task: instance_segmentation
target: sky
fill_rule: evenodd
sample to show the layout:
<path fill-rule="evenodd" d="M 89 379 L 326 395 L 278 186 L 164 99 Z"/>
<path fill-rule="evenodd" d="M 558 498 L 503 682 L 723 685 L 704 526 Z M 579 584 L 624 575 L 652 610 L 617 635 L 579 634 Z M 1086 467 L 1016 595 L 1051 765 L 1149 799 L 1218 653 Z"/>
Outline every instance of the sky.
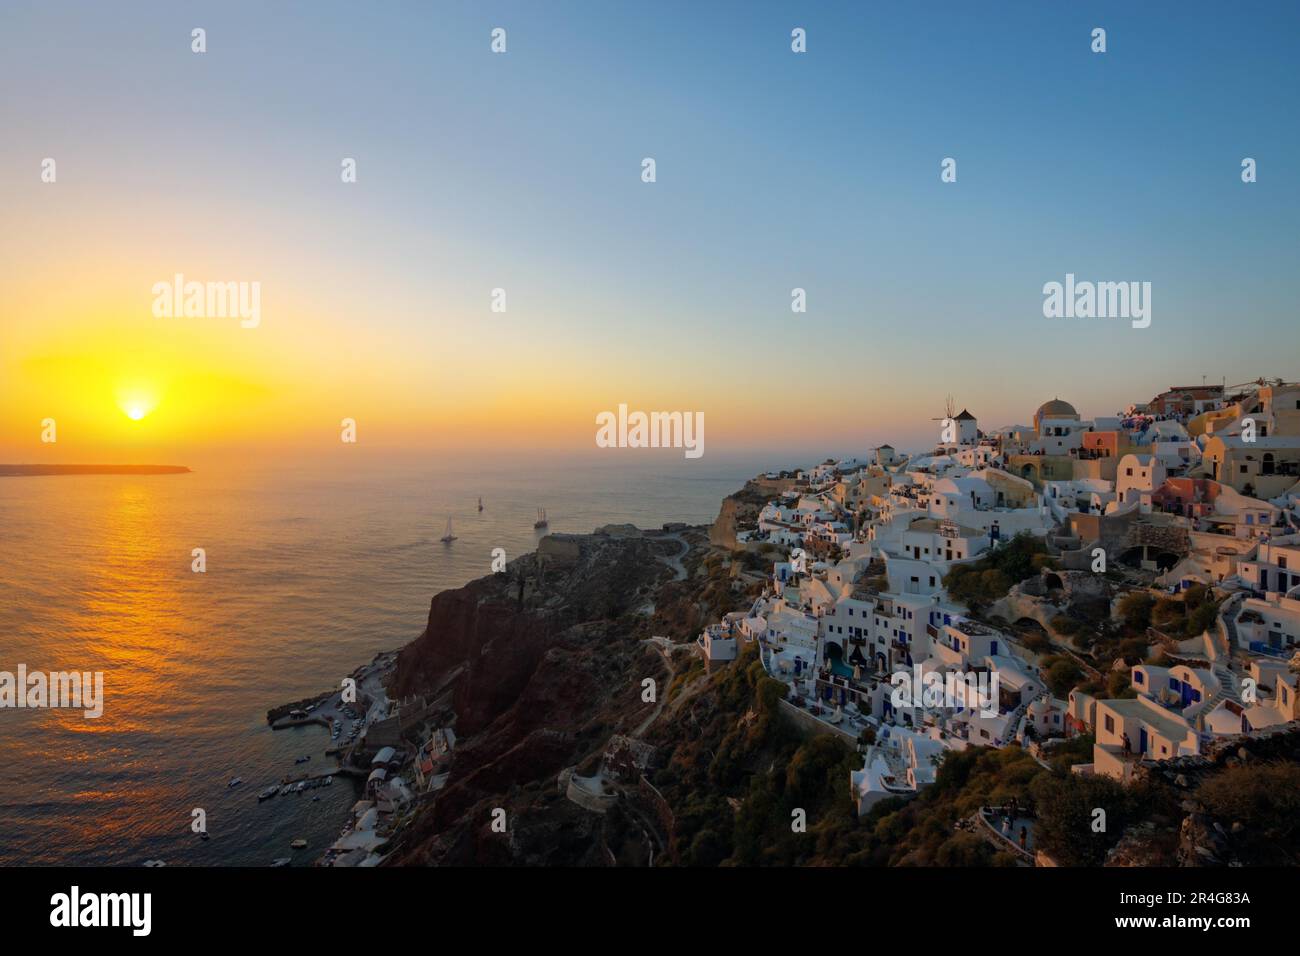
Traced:
<path fill-rule="evenodd" d="M 932 443 L 948 394 L 988 427 L 1028 422 L 1039 403 L 1059 395 L 1086 416 L 1109 414 L 1173 385 L 1300 376 L 1294 283 L 1300 201 L 1295 3 L 521 3 L 7 3 L 0 33 L 0 462 L 193 461 L 212 455 L 333 454 L 344 417 L 357 421 L 358 447 L 392 451 L 525 450 L 563 454 L 593 451 L 596 414 L 618 408 L 704 412 L 707 453 L 854 454 L 886 441 L 903 448 Z M 1043 317 L 1043 286 L 1070 273 L 1087 280 L 1151 282 L 1152 323 Z M 243 329 L 237 317 L 155 317 L 153 287 L 179 273 L 188 280 L 260 283 L 260 324 Z M 1241 182 L 1242 158 L 1256 159 L 1258 182 Z M 791 289 L 806 289 L 807 312 L 791 312 Z M 507 53 L 492 53 L 490 32 L 506 29 Z M 806 29 L 807 53 L 791 52 L 793 28 Z M 956 159 L 957 181 L 941 182 L 940 162 Z M 191 52 L 193 28 L 206 30 L 207 52 Z M 1106 29 L 1106 52 L 1091 52 L 1093 28 Z M 341 182 L 343 159 L 356 159 L 356 183 Z M 57 443 L 41 442 L 45 418 L 57 421 Z M 490 311 L 495 288 L 506 290 L 506 312 Z M 642 182 L 643 158 L 655 159 L 656 182 Z M 42 182 L 44 159 L 56 160 L 56 181 Z"/>

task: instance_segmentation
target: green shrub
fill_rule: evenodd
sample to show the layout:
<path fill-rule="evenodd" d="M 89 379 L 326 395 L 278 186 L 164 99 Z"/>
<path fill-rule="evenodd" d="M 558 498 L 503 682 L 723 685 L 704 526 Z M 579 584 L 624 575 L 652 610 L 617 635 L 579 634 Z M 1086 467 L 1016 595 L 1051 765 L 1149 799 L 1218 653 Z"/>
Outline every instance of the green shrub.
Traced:
<path fill-rule="evenodd" d="M 1082 623 L 1064 614 L 1060 614 L 1052 618 L 1050 623 L 1053 630 L 1058 634 L 1068 637 L 1072 636 L 1078 633 L 1083 627 Z"/>
<path fill-rule="evenodd" d="M 1251 839 L 1294 845 L 1293 841 L 1300 835 L 1300 767 L 1293 763 L 1252 763 L 1228 768 L 1204 783 L 1197 794 L 1209 811 L 1227 827 L 1240 822 Z"/>
<path fill-rule="evenodd" d="M 1209 601 L 1195 608 L 1187 618 L 1184 630 L 1185 635 L 1189 637 L 1198 636 L 1204 632 L 1216 628 L 1218 606 L 1215 602 Z"/>
<path fill-rule="evenodd" d="M 1044 634 L 1036 630 L 1028 631 L 1018 637 L 1019 641 L 1028 649 L 1036 653 L 1043 653 L 1050 649 L 1051 645 L 1050 639 Z"/>
<path fill-rule="evenodd" d="M 1120 601 L 1118 607 L 1118 613 L 1126 628 L 1131 631 L 1144 632 L 1151 624 L 1155 601 L 1151 594 L 1144 591 L 1135 591 L 1124 596 Z"/>
<path fill-rule="evenodd" d="M 1048 687 L 1054 696 L 1061 698 L 1067 697 L 1070 690 L 1075 687 L 1083 673 L 1081 668 L 1073 659 L 1066 657 L 1056 657 L 1047 669 L 1044 676 Z"/>
<path fill-rule="evenodd" d="M 1041 775 L 1030 785 L 1038 817 L 1035 832 L 1036 844 L 1063 866 L 1098 866 L 1105 862 L 1107 852 L 1117 842 L 1128 824 L 1143 818 L 1146 799 L 1140 787 L 1128 788 L 1106 776 L 1054 773 Z M 1105 830 L 1098 832 L 1094 827 L 1095 809 L 1105 810 Z"/>

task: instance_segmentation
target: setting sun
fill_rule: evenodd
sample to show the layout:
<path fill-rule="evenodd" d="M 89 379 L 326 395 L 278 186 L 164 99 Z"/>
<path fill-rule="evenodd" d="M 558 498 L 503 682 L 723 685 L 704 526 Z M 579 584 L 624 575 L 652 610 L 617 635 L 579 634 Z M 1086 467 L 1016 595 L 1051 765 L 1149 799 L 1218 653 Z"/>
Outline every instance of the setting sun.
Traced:
<path fill-rule="evenodd" d="M 140 421 L 153 411 L 159 400 L 158 389 L 142 376 L 119 382 L 115 389 L 116 404 L 123 414 L 134 423 Z"/>

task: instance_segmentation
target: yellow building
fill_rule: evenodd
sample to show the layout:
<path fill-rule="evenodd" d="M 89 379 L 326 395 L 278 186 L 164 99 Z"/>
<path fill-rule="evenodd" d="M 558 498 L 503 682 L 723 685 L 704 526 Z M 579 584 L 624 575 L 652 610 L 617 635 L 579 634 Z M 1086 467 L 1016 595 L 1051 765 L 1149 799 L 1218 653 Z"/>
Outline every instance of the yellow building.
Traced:
<path fill-rule="evenodd" d="M 1267 499 L 1279 496 L 1300 482 L 1300 437 L 1276 436 L 1259 437 L 1252 441 L 1246 441 L 1240 436 L 1211 437 L 1204 448 L 1202 467 L 1207 476 L 1251 497 Z"/>

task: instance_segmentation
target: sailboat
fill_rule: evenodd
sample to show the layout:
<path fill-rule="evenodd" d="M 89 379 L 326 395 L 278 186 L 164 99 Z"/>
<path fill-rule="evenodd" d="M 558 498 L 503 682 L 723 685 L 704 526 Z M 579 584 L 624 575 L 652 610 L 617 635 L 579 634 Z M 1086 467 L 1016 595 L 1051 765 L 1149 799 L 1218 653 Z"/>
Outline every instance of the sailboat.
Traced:
<path fill-rule="evenodd" d="M 534 525 L 534 529 L 544 529 L 548 527 L 548 522 L 546 517 L 545 508 L 538 508 L 538 518 Z"/>
<path fill-rule="evenodd" d="M 443 543 L 450 543 L 457 539 L 452 530 L 452 520 L 450 516 L 448 517 L 446 534 L 440 539 Z"/>
<path fill-rule="evenodd" d="M 477 511 L 481 512 L 485 509 L 481 497 L 478 498 Z"/>

